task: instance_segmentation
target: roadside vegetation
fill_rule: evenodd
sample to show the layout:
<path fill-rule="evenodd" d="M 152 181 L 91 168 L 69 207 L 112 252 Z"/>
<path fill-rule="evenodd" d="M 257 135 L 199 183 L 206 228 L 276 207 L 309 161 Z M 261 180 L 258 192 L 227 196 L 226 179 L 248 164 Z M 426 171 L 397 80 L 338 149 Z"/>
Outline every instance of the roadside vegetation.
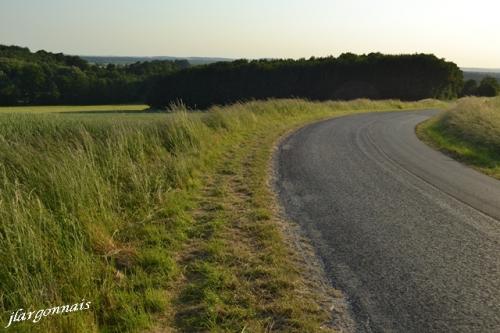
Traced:
<path fill-rule="evenodd" d="M 500 98 L 484 98 L 470 97 L 460 99 L 455 107 L 441 115 L 421 125 L 417 131 L 422 138 L 437 148 L 493 177 L 500 179 Z"/>
<path fill-rule="evenodd" d="M 300 100 L 271 100 L 211 108 L 206 112 L 189 112 L 181 105 L 174 106 L 169 114 L 126 113 L 118 114 L 44 114 L 0 113 L 0 309 L 5 327 L 11 312 L 21 308 L 30 311 L 91 300 L 90 310 L 46 318 L 37 323 L 27 322 L 14 324 L 9 330 L 16 332 L 118 332 L 152 331 L 305 332 L 331 331 L 330 293 L 320 292 L 299 263 L 301 257 L 288 242 L 268 184 L 268 168 L 274 142 L 287 131 L 315 120 L 359 112 L 444 107 L 445 103 L 432 100 L 409 103 L 396 101 L 308 102 Z"/>

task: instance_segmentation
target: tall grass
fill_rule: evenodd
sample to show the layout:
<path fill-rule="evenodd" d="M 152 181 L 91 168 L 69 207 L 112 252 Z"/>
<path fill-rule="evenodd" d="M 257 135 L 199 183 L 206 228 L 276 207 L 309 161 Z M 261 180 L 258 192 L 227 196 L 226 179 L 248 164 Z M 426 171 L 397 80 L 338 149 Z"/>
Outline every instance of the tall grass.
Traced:
<path fill-rule="evenodd" d="M 459 100 L 456 106 L 423 126 L 421 131 L 427 140 L 444 151 L 465 162 L 470 164 L 491 175 L 500 179 L 500 97 L 494 98 L 489 98 L 467 97 Z"/>
<path fill-rule="evenodd" d="M 166 121 L 145 122 L 107 121 L 76 121 L 55 117 L 13 116 L 3 118 L 0 124 L 0 211 L 1 220 L 0 279 L 2 283 L 1 305 L 6 310 L 31 307 L 41 308 L 78 302 L 83 298 L 92 301 L 96 322 L 91 313 L 74 315 L 70 319 L 56 318 L 40 323 L 35 327 L 46 332 L 49 325 L 78 327 L 82 331 L 89 329 L 89 325 L 115 327 L 119 330 L 125 330 L 147 320 L 145 304 L 149 293 L 165 286 L 175 266 L 168 255 L 163 255 L 164 243 L 172 243 L 177 239 L 176 226 L 181 221 L 168 221 L 168 198 L 176 188 L 189 188 L 190 175 L 196 165 L 188 153 L 196 150 L 207 131 L 200 122 L 191 121 L 186 114 L 180 114 Z M 142 239 L 149 244 L 138 251 L 137 247 Z M 121 275 L 130 276 L 133 281 L 118 281 Z"/>
<path fill-rule="evenodd" d="M 460 137 L 469 142 L 500 152 L 500 98 L 489 99 L 469 97 L 461 100 L 455 108 L 444 114 L 441 120 L 443 128 L 450 133 Z"/>
<path fill-rule="evenodd" d="M 168 290 L 180 271 L 177 254 L 188 239 L 195 223 L 190 212 L 196 209 L 206 178 L 221 161 L 228 147 L 236 147 L 251 139 L 254 128 L 269 129 L 268 134 L 274 138 L 287 129 L 312 120 L 349 112 L 443 106 L 439 101 L 425 101 L 411 104 L 397 101 L 367 101 L 311 103 L 299 100 L 273 100 L 213 108 L 207 112 L 189 114 L 184 111 L 138 118 L 124 115 L 93 116 L 14 114 L 0 114 L 0 263 L 0 307 L 5 327 L 12 311 L 22 308 L 30 311 L 66 304 L 78 303 L 83 299 L 92 302 L 91 310 L 43 319 L 38 323 L 26 322 L 14 325 L 12 331 L 41 332 L 121 332 L 134 331 L 150 326 L 155 314 L 174 311 Z"/>

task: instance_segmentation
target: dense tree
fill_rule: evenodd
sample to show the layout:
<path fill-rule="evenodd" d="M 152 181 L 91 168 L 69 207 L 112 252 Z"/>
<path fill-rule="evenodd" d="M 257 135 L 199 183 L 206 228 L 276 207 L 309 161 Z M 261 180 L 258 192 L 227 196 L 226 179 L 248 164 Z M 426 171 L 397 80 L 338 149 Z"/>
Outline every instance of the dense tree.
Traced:
<path fill-rule="evenodd" d="M 61 53 L 56 54 L 44 51 L 32 53 L 29 49 L 15 46 L 6 46 L 0 45 L 0 105 L 60 104 L 75 104 L 120 103 L 143 102 L 149 80 L 156 75 L 164 75 L 177 70 L 189 67 L 188 61 L 153 61 L 121 66 L 103 66 L 91 65 L 79 57 L 75 56 L 68 56 Z"/>
<path fill-rule="evenodd" d="M 387 55 L 372 53 L 367 55 L 343 54 L 338 57 L 316 58 L 293 60 L 288 59 L 222 62 L 204 66 L 191 67 L 187 61 L 161 61 L 139 62 L 128 65 L 91 65 L 79 57 L 43 51 L 33 52 L 26 48 L 0 45 L 0 105 L 128 103 L 148 101 L 152 106 L 163 106 L 181 100 L 189 106 L 204 108 L 214 104 L 224 104 L 252 99 L 299 97 L 316 100 L 336 99 L 345 100 L 364 97 L 375 99 L 396 98 L 404 100 L 415 100 L 425 98 L 454 98 L 463 93 L 474 90 L 476 94 L 491 94 L 498 91 L 498 83 L 486 78 L 476 90 L 470 83 L 464 87 L 463 74 L 454 63 L 447 62 L 432 55 L 421 54 L 409 55 Z"/>
<path fill-rule="evenodd" d="M 468 79 L 470 80 L 465 81 L 463 90 L 461 95 L 464 96 L 473 96 L 477 94 L 477 90 L 478 86 L 477 81 L 473 79 Z"/>
<path fill-rule="evenodd" d="M 461 96 L 477 96 L 490 97 L 497 96 L 500 91 L 500 86 L 498 81 L 495 77 L 487 76 L 481 80 L 479 86 L 476 80 L 470 79 L 465 82 L 463 90 Z"/>
<path fill-rule="evenodd" d="M 490 97 L 497 96 L 500 90 L 500 86 L 498 82 L 494 77 L 488 76 L 484 78 L 483 78 L 480 83 L 477 89 L 477 95 L 479 96 L 483 96 Z"/>
<path fill-rule="evenodd" d="M 421 54 L 409 55 L 383 55 L 379 53 L 358 56 L 349 52 L 338 57 L 318 58 L 291 60 L 258 60 L 252 61 L 240 60 L 229 63 L 218 63 L 205 66 L 194 67 L 170 73 L 156 79 L 149 90 L 148 101 L 152 106 L 161 107 L 180 100 L 192 107 L 204 108 L 214 104 L 223 104 L 252 99 L 298 97 L 317 100 L 337 99 L 344 100 L 365 97 L 375 99 L 396 98 L 404 100 L 416 100 L 426 98 L 455 98 L 461 93 L 463 86 L 463 74 L 454 63 L 447 62 L 432 55 Z"/>

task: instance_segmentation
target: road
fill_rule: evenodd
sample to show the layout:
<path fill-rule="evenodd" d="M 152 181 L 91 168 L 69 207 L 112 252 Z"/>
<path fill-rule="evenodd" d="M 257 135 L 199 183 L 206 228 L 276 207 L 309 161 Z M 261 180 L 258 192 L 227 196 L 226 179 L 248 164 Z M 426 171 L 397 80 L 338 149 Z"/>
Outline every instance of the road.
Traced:
<path fill-rule="evenodd" d="M 500 332 L 500 182 L 465 166 L 434 150 L 418 140 L 414 132 L 415 126 L 438 111 L 422 111 L 375 113 L 344 117 L 320 122 L 306 127 L 294 133 L 281 144 L 276 155 L 277 180 L 276 187 L 285 211 L 289 218 L 299 223 L 316 248 L 334 285 L 347 293 L 360 332 Z"/>

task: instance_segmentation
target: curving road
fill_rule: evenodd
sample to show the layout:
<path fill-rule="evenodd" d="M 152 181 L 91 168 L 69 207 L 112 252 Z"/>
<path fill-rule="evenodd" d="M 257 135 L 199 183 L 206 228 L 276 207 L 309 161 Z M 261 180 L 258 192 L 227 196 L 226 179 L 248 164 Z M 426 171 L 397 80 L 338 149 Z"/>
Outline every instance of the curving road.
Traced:
<path fill-rule="evenodd" d="M 344 117 L 313 124 L 294 133 L 280 145 L 276 158 L 278 176 L 276 186 L 287 215 L 302 226 L 314 244 L 334 285 L 345 291 L 349 298 L 360 332 L 500 332 L 500 182 L 477 172 L 456 162 L 419 141 L 414 132 L 415 126 L 438 111 L 428 111 L 374 113 Z"/>

